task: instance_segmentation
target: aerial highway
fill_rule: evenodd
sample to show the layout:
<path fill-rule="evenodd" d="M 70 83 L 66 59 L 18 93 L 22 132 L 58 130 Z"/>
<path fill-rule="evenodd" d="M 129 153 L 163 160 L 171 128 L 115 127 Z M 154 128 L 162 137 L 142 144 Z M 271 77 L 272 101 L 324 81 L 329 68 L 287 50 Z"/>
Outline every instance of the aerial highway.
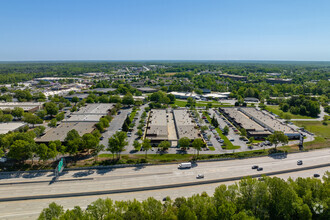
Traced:
<path fill-rule="evenodd" d="M 53 172 L 33 173 L 35 174 L 25 173 L 18 175 L 0 175 L 0 218 L 11 218 L 11 219 L 34 216 L 38 213 L 52 201 L 57 202 L 67 208 L 73 208 L 75 204 L 84 207 L 98 198 L 102 198 L 109 197 L 117 200 L 121 200 L 137 198 L 142 200 L 150 196 L 160 199 L 168 195 L 174 198 L 180 196 L 187 196 L 205 191 L 211 194 L 215 187 L 221 184 L 231 184 L 245 176 L 250 176 L 257 177 L 262 174 L 282 177 L 280 178 L 312 177 L 314 173 L 318 173 L 322 176 L 326 170 L 330 170 L 330 150 L 327 149 L 301 153 L 289 154 L 286 156 L 266 157 L 210 162 L 200 162 L 194 167 L 190 169 L 178 169 L 177 164 L 150 166 L 121 168 L 113 169 L 88 170 L 70 171 L 66 172 L 60 177 L 58 182 L 52 182 Z M 264 168 L 261 172 L 251 168 L 254 164 Z M 204 174 L 205 179 L 196 179 L 196 174 Z M 303 160 L 303 165 L 297 165 L 297 160 Z M 18 217 L 16 211 L 18 207 L 21 213 Z"/>

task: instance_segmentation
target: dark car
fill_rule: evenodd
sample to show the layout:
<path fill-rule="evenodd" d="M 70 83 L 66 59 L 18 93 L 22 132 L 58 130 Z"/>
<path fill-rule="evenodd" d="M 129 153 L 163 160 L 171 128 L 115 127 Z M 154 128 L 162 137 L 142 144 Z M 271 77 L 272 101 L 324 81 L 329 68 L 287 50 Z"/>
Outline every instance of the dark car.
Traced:
<path fill-rule="evenodd" d="M 258 165 L 254 165 L 253 164 L 252 169 L 258 169 Z"/>
<path fill-rule="evenodd" d="M 320 175 L 319 174 L 315 174 L 312 176 L 316 177 L 320 177 Z"/>
<path fill-rule="evenodd" d="M 262 171 L 263 169 L 264 168 L 261 167 L 257 168 L 257 171 Z"/>

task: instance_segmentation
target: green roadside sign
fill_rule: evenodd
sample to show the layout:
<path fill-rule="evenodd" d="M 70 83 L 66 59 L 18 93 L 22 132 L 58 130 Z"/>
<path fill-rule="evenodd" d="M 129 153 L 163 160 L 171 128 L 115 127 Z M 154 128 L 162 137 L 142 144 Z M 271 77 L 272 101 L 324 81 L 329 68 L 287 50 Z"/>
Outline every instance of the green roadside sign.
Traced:
<path fill-rule="evenodd" d="M 58 172 L 62 172 L 61 171 L 63 167 L 63 159 L 62 157 L 58 165 Z"/>

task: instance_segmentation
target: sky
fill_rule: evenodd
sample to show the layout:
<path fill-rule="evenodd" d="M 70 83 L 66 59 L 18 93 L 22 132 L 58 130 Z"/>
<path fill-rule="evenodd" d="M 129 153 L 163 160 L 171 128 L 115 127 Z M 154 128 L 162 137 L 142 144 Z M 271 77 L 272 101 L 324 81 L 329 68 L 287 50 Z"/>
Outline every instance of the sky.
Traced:
<path fill-rule="evenodd" d="M 330 61 L 330 0 L 324 0 L 0 0 L 0 61 L 78 60 L 283 60 L 306 61 Z"/>

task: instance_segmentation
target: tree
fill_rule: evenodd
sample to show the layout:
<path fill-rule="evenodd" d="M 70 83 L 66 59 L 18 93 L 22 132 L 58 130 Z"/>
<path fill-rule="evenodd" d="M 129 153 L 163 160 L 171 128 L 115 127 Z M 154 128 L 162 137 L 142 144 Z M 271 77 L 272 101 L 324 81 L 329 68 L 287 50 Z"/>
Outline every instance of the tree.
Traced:
<path fill-rule="evenodd" d="M 275 145 L 275 150 L 278 149 L 276 148 L 279 143 L 282 143 L 283 145 L 288 143 L 288 138 L 283 132 L 279 131 L 275 131 L 273 134 L 268 136 L 268 141 L 273 144 Z"/>
<path fill-rule="evenodd" d="M 180 138 L 178 142 L 180 148 L 184 150 L 185 150 L 189 147 L 190 143 L 190 139 L 186 137 L 182 137 L 184 138 Z"/>
<path fill-rule="evenodd" d="M 67 152 L 71 155 L 77 154 L 79 150 L 80 149 L 82 144 L 82 140 L 78 132 L 74 129 L 73 129 L 68 132 L 66 137 L 64 141 L 66 142 L 67 149 L 66 147 Z"/>
<path fill-rule="evenodd" d="M 123 98 L 122 103 L 125 105 L 133 105 L 134 103 L 134 99 L 131 93 L 127 93 Z"/>
<path fill-rule="evenodd" d="M 125 120 L 124 123 L 122 127 L 122 131 L 127 132 L 129 131 L 129 126 Z"/>
<path fill-rule="evenodd" d="M 247 132 L 246 129 L 242 128 L 240 129 L 241 135 L 242 136 L 247 136 Z"/>
<path fill-rule="evenodd" d="M 58 111 L 59 110 L 57 105 L 53 102 L 47 102 L 45 105 L 45 107 L 47 114 L 51 116 L 56 115 L 57 115 Z"/>
<path fill-rule="evenodd" d="M 12 116 L 17 118 L 21 118 L 23 116 L 24 110 L 23 109 L 19 107 L 15 107 L 12 112 Z"/>
<path fill-rule="evenodd" d="M 76 102 L 77 104 L 79 102 L 79 98 L 77 96 L 73 96 L 75 97 L 72 97 L 71 102 L 75 103 L 76 106 Z"/>
<path fill-rule="evenodd" d="M 137 132 L 137 134 L 140 138 L 143 134 L 143 132 L 140 128 Z"/>
<path fill-rule="evenodd" d="M 48 113 L 44 110 L 39 110 L 36 114 L 39 118 L 43 119 L 47 114 Z"/>
<path fill-rule="evenodd" d="M 28 141 L 22 140 L 17 140 L 10 146 L 10 150 L 8 154 L 8 157 L 11 158 L 18 160 L 25 160 L 31 158 L 32 156 L 33 151 L 32 150 L 33 146 Z"/>
<path fill-rule="evenodd" d="M 56 115 L 56 120 L 58 121 L 62 121 L 63 120 L 65 115 L 64 112 L 62 112 Z"/>
<path fill-rule="evenodd" d="M 140 151 L 142 145 L 139 141 L 135 140 L 134 139 L 133 146 L 136 151 Z"/>
<path fill-rule="evenodd" d="M 220 125 L 219 124 L 216 118 L 215 119 L 215 115 L 214 114 L 211 120 L 211 124 L 216 128 Z"/>
<path fill-rule="evenodd" d="M 39 124 L 43 123 L 43 120 L 37 116 L 31 113 L 25 113 L 23 117 L 23 121 L 27 123 L 34 125 L 33 126 L 33 128 L 35 124 Z"/>
<path fill-rule="evenodd" d="M 202 132 L 203 133 L 209 128 L 205 125 L 200 128 Z"/>
<path fill-rule="evenodd" d="M 223 134 L 226 135 L 229 133 L 229 127 L 227 126 L 225 126 L 223 130 Z"/>
<path fill-rule="evenodd" d="M 172 94 L 167 94 L 167 96 L 170 100 L 170 103 L 168 104 L 174 104 L 176 99 L 174 95 Z"/>
<path fill-rule="evenodd" d="M 108 142 L 108 146 L 107 150 L 111 152 L 112 152 L 113 156 L 113 160 L 115 152 L 117 154 L 117 158 L 120 159 L 120 154 L 125 148 L 125 147 L 128 143 L 126 140 L 127 136 L 126 132 L 121 131 L 117 131 L 113 136 L 109 138 Z"/>
<path fill-rule="evenodd" d="M 142 147 L 146 154 L 145 153 L 145 158 L 147 158 L 147 151 L 151 149 L 152 148 L 150 142 L 151 142 L 150 139 L 146 138 L 145 138 L 142 143 Z"/>
<path fill-rule="evenodd" d="M 171 145 L 169 141 L 162 141 L 158 146 L 162 151 L 166 151 L 167 150 L 171 147 Z"/>
<path fill-rule="evenodd" d="M 203 140 L 201 138 L 197 138 L 192 142 L 192 146 L 197 152 L 197 157 L 198 159 L 199 151 L 203 148 L 204 144 Z"/>
<path fill-rule="evenodd" d="M 52 118 L 48 124 L 49 127 L 56 127 L 57 125 L 57 121 L 54 117 L 53 120 Z"/>
<path fill-rule="evenodd" d="M 96 162 L 98 159 L 98 154 L 102 151 L 104 150 L 105 146 L 102 144 L 99 144 L 92 146 L 91 151 L 92 149 L 92 154 L 94 157 Z"/>
<path fill-rule="evenodd" d="M 36 137 L 39 137 L 44 134 L 45 130 L 45 127 L 43 126 L 39 126 L 34 129 L 34 130 Z"/>
<path fill-rule="evenodd" d="M 1 116 L 0 121 L 3 122 L 9 122 L 13 120 L 13 116 L 9 114 L 5 114 Z"/>
<path fill-rule="evenodd" d="M 50 203 L 48 208 L 43 209 L 38 219 L 39 220 L 47 220 L 58 219 L 64 212 L 64 210 L 62 206 L 58 205 L 54 202 L 53 202 L 51 203 Z"/>
<path fill-rule="evenodd" d="M 82 150 L 87 150 L 89 151 L 93 149 L 94 147 L 99 145 L 99 143 L 100 139 L 95 136 L 94 135 L 90 133 L 87 133 L 82 136 Z"/>

